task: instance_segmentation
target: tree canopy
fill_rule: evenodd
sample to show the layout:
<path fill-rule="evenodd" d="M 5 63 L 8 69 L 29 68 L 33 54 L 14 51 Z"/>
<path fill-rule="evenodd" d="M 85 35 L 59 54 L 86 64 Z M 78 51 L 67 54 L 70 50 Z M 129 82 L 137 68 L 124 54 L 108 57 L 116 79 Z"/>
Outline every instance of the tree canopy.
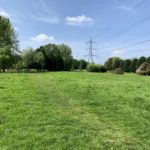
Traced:
<path fill-rule="evenodd" d="M 143 56 L 139 58 L 127 59 L 123 59 L 116 57 L 112 57 L 107 60 L 106 59 L 105 65 L 108 71 L 114 70 L 119 68 L 123 70 L 125 72 L 136 72 L 136 71 L 141 64 L 145 62 L 146 62 L 150 63 L 150 57 L 147 58 Z"/>
<path fill-rule="evenodd" d="M 18 41 L 16 40 L 16 36 L 13 28 L 8 18 L 7 18 L 0 16 L 0 69 L 2 69 L 4 73 L 6 69 L 12 66 L 13 62 L 14 62 L 13 59 L 15 54 L 16 46 Z"/>

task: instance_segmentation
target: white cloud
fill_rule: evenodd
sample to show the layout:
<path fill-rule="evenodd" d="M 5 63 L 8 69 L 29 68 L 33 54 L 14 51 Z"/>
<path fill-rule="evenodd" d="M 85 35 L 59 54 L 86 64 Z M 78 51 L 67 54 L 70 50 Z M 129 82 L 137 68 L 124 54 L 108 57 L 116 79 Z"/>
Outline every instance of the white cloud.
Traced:
<path fill-rule="evenodd" d="M 34 37 L 31 37 L 30 40 L 34 42 L 44 43 L 54 41 L 55 40 L 53 36 L 48 36 L 44 34 L 40 34 Z"/>
<path fill-rule="evenodd" d="M 0 16 L 2 16 L 10 19 L 11 18 L 9 13 L 5 12 L 7 11 L 0 10 Z"/>
<path fill-rule="evenodd" d="M 116 56 L 120 57 L 123 56 L 124 52 L 123 50 L 116 50 L 112 52 L 112 56 Z"/>
<path fill-rule="evenodd" d="M 67 25 L 79 26 L 83 26 L 92 25 L 94 20 L 91 18 L 84 15 L 80 15 L 82 16 L 70 17 L 71 16 L 66 17 L 66 21 Z"/>

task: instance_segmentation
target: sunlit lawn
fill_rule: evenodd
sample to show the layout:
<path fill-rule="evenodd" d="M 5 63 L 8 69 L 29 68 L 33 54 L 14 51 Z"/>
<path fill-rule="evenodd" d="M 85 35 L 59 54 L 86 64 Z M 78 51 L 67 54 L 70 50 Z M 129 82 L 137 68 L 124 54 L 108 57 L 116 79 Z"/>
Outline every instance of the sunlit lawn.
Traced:
<path fill-rule="evenodd" d="M 50 73 L 1 73 L 0 76 L 0 150 L 7 150 L 24 149 L 28 150 L 32 149 L 55 150 L 97 150 L 95 149 L 110 150 L 112 149 L 117 150 L 125 149 L 140 150 L 150 150 L 150 77 L 140 76 L 132 74 L 118 75 L 114 75 L 109 73 L 105 74 L 81 72 L 52 72 Z"/>

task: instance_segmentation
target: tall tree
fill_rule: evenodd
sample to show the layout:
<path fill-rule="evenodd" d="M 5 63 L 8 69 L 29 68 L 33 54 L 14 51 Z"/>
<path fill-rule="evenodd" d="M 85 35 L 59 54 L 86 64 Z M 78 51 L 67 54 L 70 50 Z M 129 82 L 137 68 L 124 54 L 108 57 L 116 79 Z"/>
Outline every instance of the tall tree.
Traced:
<path fill-rule="evenodd" d="M 140 57 L 137 64 L 137 68 L 139 68 L 140 67 L 142 63 L 146 62 L 146 57 L 142 56 L 143 57 Z"/>
<path fill-rule="evenodd" d="M 85 69 L 86 69 L 88 62 L 87 63 L 84 59 L 80 59 L 79 62 L 79 69 L 82 69 L 80 70 Z"/>
<path fill-rule="evenodd" d="M 23 66 L 27 69 L 29 70 L 34 68 L 34 52 L 32 48 L 30 48 L 26 50 L 22 53 Z"/>
<path fill-rule="evenodd" d="M 44 56 L 45 60 L 45 65 L 44 69 L 51 71 L 59 71 L 64 69 L 64 65 L 62 56 L 61 55 L 60 51 L 57 46 L 58 45 L 52 44 L 47 44 L 49 45 L 42 46 L 36 50 L 42 52 Z"/>
<path fill-rule="evenodd" d="M 124 68 L 125 60 L 121 60 L 119 68 L 122 68 L 120 69 L 124 71 Z"/>
<path fill-rule="evenodd" d="M 33 65 L 34 69 L 40 70 L 39 71 L 43 69 L 44 69 L 45 64 L 45 60 L 44 56 L 42 52 L 39 52 L 35 51 L 34 54 L 33 59 L 34 63 L 34 67 Z"/>
<path fill-rule="evenodd" d="M 8 19 L 4 17 L 0 16 L 0 69 L 2 69 L 4 73 L 7 68 L 11 67 L 12 63 L 13 65 L 14 51 L 15 47 L 14 46 L 16 42 L 14 29 L 13 29 L 11 24 L 9 20 L 10 19 Z"/>
<path fill-rule="evenodd" d="M 72 51 L 70 47 L 64 44 L 59 45 L 57 46 L 60 51 L 60 53 L 62 57 L 64 66 L 64 70 L 69 71 L 71 69 L 72 65 Z"/>
<path fill-rule="evenodd" d="M 80 65 L 80 64 L 79 60 L 75 59 L 73 59 L 72 64 L 72 69 L 79 69 Z"/>
<path fill-rule="evenodd" d="M 124 62 L 124 71 L 126 72 L 130 72 L 131 59 L 130 61 L 130 59 L 126 59 Z"/>
<path fill-rule="evenodd" d="M 150 63 L 150 57 L 147 57 L 146 62 Z"/>
<path fill-rule="evenodd" d="M 106 67 L 108 71 L 113 70 L 113 58 L 114 57 L 110 58 L 105 62 L 105 67 Z"/>
<path fill-rule="evenodd" d="M 119 68 L 122 60 L 118 57 L 112 57 L 108 59 L 105 63 L 105 65 L 108 71 L 117 69 L 118 68 Z"/>
<path fill-rule="evenodd" d="M 113 62 L 112 66 L 113 70 L 114 70 L 120 67 L 121 59 L 118 57 L 113 57 Z"/>
<path fill-rule="evenodd" d="M 131 60 L 130 68 L 130 72 L 136 72 L 137 68 L 138 59 L 136 58 L 135 58 Z"/>
<path fill-rule="evenodd" d="M 12 65 L 11 60 L 12 62 L 13 56 L 12 55 L 9 46 L 8 48 L 7 47 L 1 48 L 0 49 L 0 67 L 3 71 L 4 73 L 7 67 L 8 68 Z"/>

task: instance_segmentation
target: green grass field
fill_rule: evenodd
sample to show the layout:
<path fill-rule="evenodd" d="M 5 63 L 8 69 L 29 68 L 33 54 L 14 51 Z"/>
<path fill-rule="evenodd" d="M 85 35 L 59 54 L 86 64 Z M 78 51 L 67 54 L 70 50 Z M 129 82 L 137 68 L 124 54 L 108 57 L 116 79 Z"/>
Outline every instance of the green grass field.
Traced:
<path fill-rule="evenodd" d="M 0 150 L 9 150 L 24 149 L 28 150 L 32 149 L 47 150 L 100 150 L 150 150 L 150 78 L 131 74 L 120 75 L 106 74 L 99 74 L 83 72 L 52 72 L 50 73 L 10 73 L 0 74 Z"/>

